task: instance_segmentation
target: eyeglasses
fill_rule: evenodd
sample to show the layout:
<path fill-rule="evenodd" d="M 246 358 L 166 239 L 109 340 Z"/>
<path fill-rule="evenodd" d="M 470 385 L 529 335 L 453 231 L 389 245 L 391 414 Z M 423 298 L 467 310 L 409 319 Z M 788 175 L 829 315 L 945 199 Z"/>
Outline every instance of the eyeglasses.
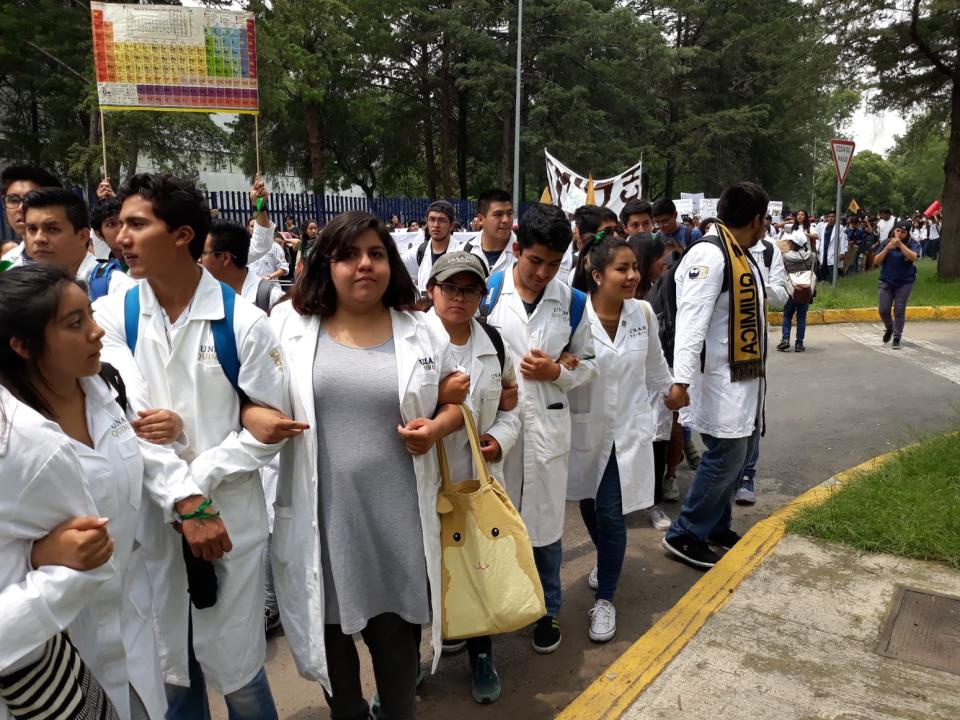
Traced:
<path fill-rule="evenodd" d="M 4 206 L 8 209 L 15 209 L 21 206 L 26 197 L 15 194 L 7 194 L 3 196 Z"/>
<path fill-rule="evenodd" d="M 443 283 L 437 285 L 444 297 L 452 300 L 461 297 L 468 303 L 479 302 L 485 291 L 474 287 L 461 287 L 455 284 Z"/>

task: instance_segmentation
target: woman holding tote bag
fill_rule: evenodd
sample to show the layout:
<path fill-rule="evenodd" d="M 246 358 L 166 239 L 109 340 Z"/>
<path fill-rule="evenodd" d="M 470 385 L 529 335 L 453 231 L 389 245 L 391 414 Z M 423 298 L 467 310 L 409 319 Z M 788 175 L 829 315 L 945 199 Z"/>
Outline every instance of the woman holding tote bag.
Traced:
<path fill-rule="evenodd" d="M 482 260 L 470 252 L 449 252 L 434 264 L 427 282 L 427 294 L 433 306 L 427 315 L 428 321 L 441 332 L 449 336 L 449 348 L 458 371 L 469 376 L 469 391 L 466 403 L 479 423 L 479 448 L 493 475 L 502 479 L 503 458 L 515 444 L 520 428 L 515 372 L 498 331 L 489 325 L 482 325 L 475 317 L 486 290 L 487 269 Z M 444 654 L 467 647 L 472 677 L 472 697 L 478 703 L 485 704 L 495 702 L 501 691 L 500 679 L 494 665 L 491 636 L 485 635 L 461 641 L 444 641 Z M 443 441 L 453 481 L 480 477 L 480 470 L 473 458 L 466 429 L 457 431 Z"/>

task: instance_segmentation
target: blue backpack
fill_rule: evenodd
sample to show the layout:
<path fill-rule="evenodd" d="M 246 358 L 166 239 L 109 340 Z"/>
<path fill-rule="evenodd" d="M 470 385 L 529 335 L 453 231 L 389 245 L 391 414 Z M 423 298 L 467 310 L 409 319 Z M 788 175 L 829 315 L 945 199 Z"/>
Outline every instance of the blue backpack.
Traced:
<path fill-rule="evenodd" d="M 484 326 L 497 303 L 503 286 L 505 271 L 500 271 L 490 276 L 487 284 L 488 290 L 479 307 L 479 320 Z M 587 296 L 584 292 L 571 287 L 571 294 L 569 310 L 570 336 L 571 340 L 582 319 L 586 304 Z"/>
<path fill-rule="evenodd" d="M 216 355 L 226 377 L 241 398 L 246 397 L 239 385 L 240 364 L 234 331 L 234 315 L 236 295 L 235 291 L 224 283 L 220 283 L 224 309 L 224 318 L 210 321 Z M 124 323 L 127 345 L 134 354 L 138 338 L 140 313 L 139 286 L 134 286 L 127 291 L 124 301 Z"/>
<path fill-rule="evenodd" d="M 115 258 L 111 258 L 108 260 L 98 260 L 97 266 L 92 270 L 88 279 L 88 294 L 91 301 L 92 302 L 108 294 L 112 273 L 116 271 L 123 272 L 123 268 L 119 260 Z"/>

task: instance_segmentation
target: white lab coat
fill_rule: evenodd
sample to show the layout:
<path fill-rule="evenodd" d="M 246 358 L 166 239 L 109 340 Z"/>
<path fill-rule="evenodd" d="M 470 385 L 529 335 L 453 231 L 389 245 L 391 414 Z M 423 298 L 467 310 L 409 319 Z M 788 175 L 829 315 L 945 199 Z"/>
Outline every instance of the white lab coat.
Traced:
<path fill-rule="evenodd" d="M 272 565 L 280 611 L 290 649 L 302 677 L 320 682 L 330 692 L 324 638 L 324 607 L 320 541 L 317 516 L 318 494 L 316 427 L 313 368 L 320 323 L 319 316 L 300 316 L 288 302 L 283 304 L 270 316 L 290 364 L 292 417 L 309 424 L 312 429 L 293 439 L 281 451 L 281 470 L 278 484 L 272 550 Z M 444 348 L 448 340 L 430 327 L 422 314 L 391 311 L 399 381 L 399 410 L 404 423 L 420 417 L 432 417 L 436 409 L 439 382 L 444 372 Z M 413 457 L 432 610 L 433 670 L 438 666 L 441 642 L 440 523 L 436 508 L 439 477 L 436 450 Z"/>
<path fill-rule="evenodd" d="M 248 252 L 248 266 L 256 263 L 269 253 L 276 244 L 274 240 L 276 226 L 273 222 L 267 227 L 254 223 L 251 239 Z"/>
<path fill-rule="evenodd" d="M 522 431 L 517 443 L 504 462 L 504 475 L 508 494 L 521 513 L 534 547 L 546 546 L 560 540 L 563 528 L 571 428 L 570 412 L 586 412 L 586 405 L 572 407 L 567 392 L 592 380 L 597 374 L 593 337 L 586 311 L 571 340 L 569 308 L 572 289 L 555 277 L 546 287 L 541 301 L 529 318 L 515 286 L 513 271 L 507 270 L 500 296 L 488 319 L 488 323 L 499 330 L 515 365 L 532 349 L 540 349 L 555 361 L 569 344 L 571 352 L 582 359 L 573 372 L 562 367 L 558 379 L 551 382 L 526 380 L 518 373 Z"/>
<path fill-rule="evenodd" d="M 269 250 L 264 256 L 254 261 L 250 261 L 247 266 L 250 273 L 260 277 L 264 277 L 269 275 L 279 269 L 283 270 L 285 274 L 289 271 L 289 263 L 284 252 L 282 247 L 274 240 Z"/>
<path fill-rule="evenodd" d="M 75 516 L 100 516 L 84 478 L 79 459 L 69 439 L 59 427 L 16 399 L 0 385 L 0 469 L 4 490 L 0 495 L 0 657 L 0 673 L 10 673 L 40 659 L 46 642 L 73 622 L 102 586 L 114 577 L 115 567 L 113 560 L 92 571 L 81 572 L 62 566 L 31 567 L 30 556 L 33 542 L 46 536 L 59 524 Z M 4 703 L 0 702 L 0 720 L 8 720 L 10 716 Z"/>
<path fill-rule="evenodd" d="M 650 305 L 644 301 L 630 299 L 623 303 L 615 340 L 611 340 L 595 312 L 592 301 L 588 301 L 586 314 L 593 336 L 598 374 L 594 381 L 571 391 L 571 402 L 585 406 L 586 411 L 572 414 L 572 445 L 569 466 L 567 500 L 594 499 L 611 453 L 615 447 L 620 480 L 623 514 L 654 505 L 654 471 L 653 442 L 655 430 L 655 415 L 650 398 L 663 395 L 672 386 L 672 377 L 661 348 L 656 317 Z"/>
<path fill-rule="evenodd" d="M 821 266 L 833 266 L 834 257 L 835 227 L 831 234 L 829 252 L 829 259 L 824 259 L 824 253 L 826 244 L 825 239 L 825 234 L 827 223 L 822 222 L 817 225 L 816 231 L 818 236 L 817 245 L 817 251 L 819 262 Z M 842 264 L 843 259 L 848 249 L 848 239 L 844 228 L 842 225 L 840 229 L 839 262 Z"/>
<path fill-rule="evenodd" d="M 115 399 L 115 393 L 100 377 L 80 378 L 86 398 L 86 417 L 94 449 L 71 440 L 100 516 L 110 518 L 109 531 L 115 543 L 113 558 L 117 574 L 92 595 L 89 603 L 70 628 L 71 636 L 81 655 L 110 698 L 122 720 L 130 719 L 129 686 L 134 687 L 152 719 L 163 720 L 167 705 L 159 663 L 151 606 L 152 591 L 144 559 L 136 539 L 145 475 L 159 476 L 182 465 L 172 452 L 139 440 Z"/>
<path fill-rule="evenodd" d="M 499 409 L 503 379 L 516 383 L 516 373 L 510 354 L 505 347 L 503 372 L 501 369 L 495 346 L 477 319 L 473 319 L 471 328 L 472 360 L 470 367 L 458 369 L 470 375 L 470 388 L 466 403 L 473 413 L 479 434 L 489 434 L 496 439 L 502 450 L 501 459 L 488 464 L 490 472 L 504 485 L 503 462 L 515 444 L 521 427 L 519 406 L 508 412 Z M 459 429 L 444 439 L 451 471 L 453 482 L 479 477 L 473 463 L 465 430 Z M 448 333 L 432 308 L 427 314 L 427 320 L 441 337 L 445 337 Z"/>
<path fill-rule="evenodd" d="M 252 304 L 256 305 L 257 294 L 260 283 L 263 279 L 258 275 L 248 270 L 239 294 L 244 299 Z M 271 281 L 272 285 L 270 293 L 270 297 L 269 304 L 271 308 L 284 297 L 284 292 L 276 282 Z"/>
<path fill-rule="evenodd" d="M 471 246 L 470 252 L 479 257 L 487 268 L 490 275 L 501 271 L 508 272 L 513 267 L 515 260 L 515 256 L 513 250 L 515 237 L 512 233 L 504 250 L 492 267 L 488 263 L 483 251 L 481 242 L 482 238 L 482 234 L 468 241 Z M 464 249 L 467 243 L 465 243 L 460 249 Z"/>
<path fill-rule="evenodd" d="M 417 263 L 417 254 L 423 240 L 406 250 L 402 251 L 402 259 L 406 268 L 418 290 L 422 291 L 426 290 L 433 264 L 431 241 L 428 238 L 422 260 Z M 454 250 L 454 239 L 450 237 L 447 249 L 444 253 Z"/>
<path fill-rule="evenodd" d="M 771 243 L 773 250 L 770 269 L 768 270 L 764 262 L 764 245 L 761 240 L 749 249 L 761 272 L 768 302 L 771 308 L 782 308 L 788 299 L 787 281 L 782 254 L 776 242 L 768 239 L 766 241 Z"/>
<path fill-rule="evenodd" d="M 139 283 L 141 318 L 134 364 L 126 344 L 122 295 L 110 295 L 95 303 L 96 320 L 105 329 L 104 359 L 119 369 L 128 387 L 143 388 L 153 407 L 168 408 L 182 417 L 186 442 L 177 447 L 180 458 L 188 463 L 193 478 L 203 495 L 210 498 L 221 514 L 234 549 L 214 564 L 219 587 L 217 605 L 201 610 L 190 607 L 180 537 L 157 512 L 145 521 L 151 536 L 144 542 L 148 568 L 154 582 L 154 610 L 165 682 L 188 687 L 187 648 L 188 612 L 193 616 L 193 646 L 208 683 L 220 694 L 229 694 L 248 684 L 262 667 L 265 660 L 263 554 L 267 536 L 267 518 L 259 470 L 278 452 L 280 445 L 263 445 L 239 425 L 240 400 L 216 358 L 210 321 L 225 317 L 220 284 L 204 269 L 183 326 L 177 323 L 168 342 L 163 312 L 148 282 Z M 288 377 L 282 352 L 263 312 L 247 302 L 236 302 L 233 328 L 240 362 L 239 386 L 253 402 L 288 413 Z"/>
<path fill-rule="evenodd" d="M 891 215 L 891 216 L 888 220 L 878 219 L 876 225 L 878 241 L 882 242 L 888 239 L 894 228 L 897 222 L 897 218 Z"/>
<path fill-rule="evenodd" d="M 680 410 L 680 424 L 718 438 L 749 437 L 754 431 L 762 401 L 760 378 L 731 383 L 728 353 L 728 329 L 730 306 L 729 292 L 721 291 L 724 273 L 724 253 L 712 243 L 703 242 L 697 244 L 687 252 L 681 261 L 676 274 L 677 310 L 674 361 L 674 382 L 689 384 L 690 405 Z M 762 311 L 758 318 L 758 337 L 763 345 L 762 352 L 766 354 L 766 319 Z M 754 263 L 750 266 L 758 288 L 762 287 L 762 276 Z M 705 370 L 701 373 L 701 348 L 706 344 Z M 695 266 L 699 269 L 690 278 L 690 269 Z"/>

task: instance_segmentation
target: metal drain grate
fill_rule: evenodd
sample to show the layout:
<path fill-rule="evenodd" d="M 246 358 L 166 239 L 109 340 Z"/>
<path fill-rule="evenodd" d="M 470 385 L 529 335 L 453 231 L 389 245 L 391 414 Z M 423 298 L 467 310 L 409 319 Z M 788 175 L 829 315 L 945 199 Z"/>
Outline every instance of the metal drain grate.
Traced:
<path fill-rule="evenodd" d="M 876 652 L 881 655 L 960 675 L 960 598 L 937 594 L 915 589 L 900 587 L 897 591 Z"/>

